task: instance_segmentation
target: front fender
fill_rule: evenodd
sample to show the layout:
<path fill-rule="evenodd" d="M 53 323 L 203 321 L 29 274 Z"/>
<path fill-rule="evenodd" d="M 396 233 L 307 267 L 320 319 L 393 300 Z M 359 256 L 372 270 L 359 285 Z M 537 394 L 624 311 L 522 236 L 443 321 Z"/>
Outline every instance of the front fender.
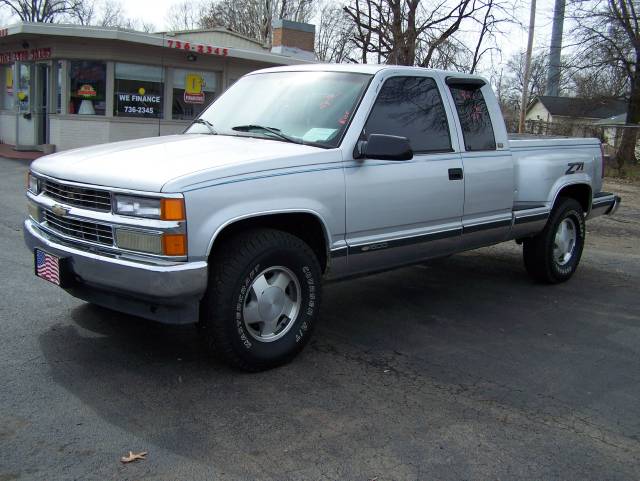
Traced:
<path fill-rule="evenodd" d="M 210 186 L 184 193 L 187 209 L 187 220 L 189 255 L 189 260 L 206 260 L 218 235 L 228 226 L 243 219 L 273 214 L 294 213 L 306 213 L 314 215 L 320 220 L 326 235 L 326 244 L 329 249 L 339 247 L 344 241 L 345 217 L 344 169 L 339 168 L 297 173 Z"/>

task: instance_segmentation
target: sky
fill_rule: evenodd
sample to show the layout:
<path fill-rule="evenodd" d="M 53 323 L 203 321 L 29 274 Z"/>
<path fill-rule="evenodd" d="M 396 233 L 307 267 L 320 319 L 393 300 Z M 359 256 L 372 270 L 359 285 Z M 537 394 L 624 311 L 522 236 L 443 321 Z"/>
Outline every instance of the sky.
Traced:
<path fill-rule="evenodd" d="M 142 18 L 152 23 L 160 30 L 166 28 L 166 16 L 170 6 L 179 2 L 175 0 L 137 0 L 123 3 L 127 12 L 128 16 Z M 526 0 L 516 13 L 516 17 L 526 28 L 511 27 L 506 35 L 501 41 L 501 46 L 507 55 L 526 49 L 527 37 L 527 31 L 529 20 L 530 2 Z M 554 0 L 537 0 L 536 17 L 536 31 L 534 47 L 543 48 L 548 48 L 550 41 L 552 19 L 554 4 Z"/>
<path fill-rule="evenodd" d="M 166 29 L 166 19 L 167 13 L 171 6 L 180 2 L 176 0 L 140 0 L 130 1 L 123 0 L 122 4 L 128 17 L 139 18 L 148 23 L 152 23 L 158 30 Z M 516 12 L 516 18 L 525 27 L 510 26 L 505 35 L 499 39 L 499 44 L 503 52 L 502 60 L 504 61 L 513 54 L 526 49 L 530 2 L 529 0 L 524 0 Z M 554 4 L 554 0 L 537 0 L 536 25 L 534 47 L 548 49 L 550 41 L 552 19 Z M 0 12 L 0 20 L 4 23 L 11 23 L 6 10 Z M 565 34 L 567 29 L 565 24 Z"/>
<path fill-rule="evenodd" d="M 166 29 L 166 15 L 171 6 L 179 2 L 175 0 L 135 0 L 137 1 L 122 2 L 129 17 L 142 18 L 152 23 L 160 30 Z M 522 5 L 516 12 L 516 17 L 526 28 L 521 28 L 514 26 L 509 29 L 508 34 L 501 41 L 501 46 L 505 52 L 512 53 L 525 50 L 527 41 L 527 31 L 529 20 L 530 2 L 525 0 Z M 551 28 L 554 4 L 554 0 L 537 0 L 536 15 L 536 31 L 534 47 L 543 48 L 548 48 L 550 42 Z"/>

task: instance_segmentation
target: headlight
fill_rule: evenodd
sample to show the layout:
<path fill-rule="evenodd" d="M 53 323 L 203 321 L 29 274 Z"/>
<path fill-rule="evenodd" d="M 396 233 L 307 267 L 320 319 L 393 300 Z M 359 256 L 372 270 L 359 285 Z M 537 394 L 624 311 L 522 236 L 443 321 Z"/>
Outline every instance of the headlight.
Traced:
<path fill-rule="evenodd" d="M 39 182 L 38 178 L 33 175 L 29 172 L 28 174 L 27 172 L 27 189 L 32 193 L 36 195 L 40 193 L 39 187 Z"/>
<path fill-rule="evenodd" d="M 184 200 L 180 198 L 166 198 L 162 199 L 158 198 L 123 195 L 115 195 L 115 212 L 118 214 L 139 217 L 167 220 L 185 220 L 185 215 Z"/>
<path fill-rule="evenodd" d="M 149 218 L 155 218 L 159 219 L 161 216 L 161 199 L 144 197 L 138 197 L 123 195 L 116 195 L 115 200 L 115 205 L 116 213 L 124 215 Z"/>

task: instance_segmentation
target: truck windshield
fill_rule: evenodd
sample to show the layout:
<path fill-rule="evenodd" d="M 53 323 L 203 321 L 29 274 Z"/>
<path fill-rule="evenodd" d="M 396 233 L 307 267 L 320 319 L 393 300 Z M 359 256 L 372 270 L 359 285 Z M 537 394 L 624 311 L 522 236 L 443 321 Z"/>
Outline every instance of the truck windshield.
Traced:
<path fill-rule="evenodd" d="M 329 148 L 337 146 L 371 77 L 364 74 L 336 72 L 274 72 L 246 76 L 239 80 L 202 113 L 199 121 L 188 128 L 186 133 L 195 133 L 259 137 L 273 140 L 308 144 Z"/>

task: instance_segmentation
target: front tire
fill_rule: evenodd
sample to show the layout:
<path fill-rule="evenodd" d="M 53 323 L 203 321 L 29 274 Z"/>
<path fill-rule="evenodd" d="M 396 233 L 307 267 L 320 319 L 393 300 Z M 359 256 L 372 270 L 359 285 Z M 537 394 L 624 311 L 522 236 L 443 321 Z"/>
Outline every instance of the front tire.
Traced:
<path fill-rule="evenodd" d="M 536 281 L 553 284 L 568 281 L 577 269 L 583 250 L 586 235 L 584 213 L 580 203 L 571 198 L 560 198 L 552 211 L 549 219 L 543 231 L 534 237 L 524 240 L 523 245 L 523 254 L 525 267 L 529 275 Z"/>
<path fill-rule="evenodd" d="M 317 258 L 309 246 L 298 238 L 285 232 L 269 229 L 256 229 L 241 233 L 225 240 L 213 254 L 208 291 L 202 303 L 200 326 L 208 346 L 218 358 L 232 366 L 247 371 L 259 371 L 279 366 L 291 360 L 307 343 L 318 316 L 321 297 L 321 271 Z"/>

